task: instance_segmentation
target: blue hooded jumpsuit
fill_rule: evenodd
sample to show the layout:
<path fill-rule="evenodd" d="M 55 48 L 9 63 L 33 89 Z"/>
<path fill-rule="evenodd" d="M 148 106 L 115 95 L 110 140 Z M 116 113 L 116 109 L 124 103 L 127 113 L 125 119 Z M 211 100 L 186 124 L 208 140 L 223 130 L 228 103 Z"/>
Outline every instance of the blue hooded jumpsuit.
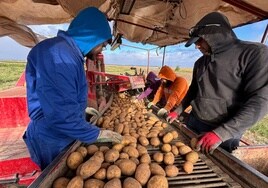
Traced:
<path fill-rule="evenodd" d="M 95 47 L 103 43 L 112 38 L 111 31 L 105 15 L 96 8 L 90 7 L 81 11 L 74 19 L 71 23 L 67 31 L 59 31 L 56 37 L 42 41 L 33 48 L 28 55 L 26 69 L 27 98 L 28 110 L 29 116 L 31 120 L 23 137 L 30 153 L 31 158 L 42 170 L 65 148 L 76 140 L 86 143 L 91 143 L 97 140 L 100 129 L 97 127 L 88 123 L 85 119 L 85 109 L 87 105 L 87 84 L 84 67 L 84 56 Z"/>

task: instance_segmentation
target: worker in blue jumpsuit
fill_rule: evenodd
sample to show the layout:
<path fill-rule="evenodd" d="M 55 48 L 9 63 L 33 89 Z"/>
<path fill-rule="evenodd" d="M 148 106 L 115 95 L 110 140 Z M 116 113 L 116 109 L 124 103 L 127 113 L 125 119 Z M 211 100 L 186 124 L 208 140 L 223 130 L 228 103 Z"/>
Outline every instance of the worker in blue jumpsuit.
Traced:
<path fill-rule="evenodd" d="M 84 67 L 84 57 L 94 60 L 97 54 L 108 44 L 112 37 L 108 21 L 103 13 L 94 7 L 90 7 L 81 11 L 72 21 L 67 31 L 59 31 L 56 37 L 44 40 L 35 46 L 30 52 L 27 59 L 26 72 L 27 98 L 29 118 L 31 119 L 23 138 L 28 148 L 31 158 L 42 170 L 46 168 L 61 151 L 76 140 L 86 143 L 92 143 L 98 141 L 102 141 L 121 142 L 121 136 L 117 133 L 107 130 L 101 130 L 85 120 L 85 110 L 87 106 L 87 84 Z"/>

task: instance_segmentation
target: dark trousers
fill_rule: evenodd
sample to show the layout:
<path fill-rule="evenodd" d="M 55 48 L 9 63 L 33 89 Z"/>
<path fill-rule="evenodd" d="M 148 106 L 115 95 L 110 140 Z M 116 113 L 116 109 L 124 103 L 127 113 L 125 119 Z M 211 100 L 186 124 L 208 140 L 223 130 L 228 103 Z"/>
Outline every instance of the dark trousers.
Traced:
<path fill-rule="evenodd" d="M 193 131 L 198 134 L 202 134 L 203 133 L 212 131 L 215 128 L 211 126 L 200 121 L 196 118 L 194 116 L 191 112 L 186 123 L 186 126 Z M 220 145 L 220 147 L 227 151 L 231 153 L 234 150 L 239 146 L 239 143 L 240 139 L 236 139 L 234 138 L 227 140 Z"/>

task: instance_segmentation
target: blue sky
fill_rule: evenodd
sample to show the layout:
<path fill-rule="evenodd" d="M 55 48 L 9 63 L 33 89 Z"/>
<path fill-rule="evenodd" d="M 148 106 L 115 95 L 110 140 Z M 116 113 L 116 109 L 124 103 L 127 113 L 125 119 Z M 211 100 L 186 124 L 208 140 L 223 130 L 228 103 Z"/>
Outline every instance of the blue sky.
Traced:
<path fill-rule="evenodd" d="M 149 58 L 150 66 L 161 66 L 163 57 L 163 48 L 156 50 L 156 46 L 150 45 L 144 45 L 123 40 L 123 44 L 143 48 L 144 50 L 135 49 L 130 47 L 122 46 L 114 51 L 107 50 L 103 52 L 106 64 L 112 64 L 135 65 L 147 65 L 148 61 L 148 49 L 150 54 Z M 188 48 L 184 48 L 184 43 L 180 44 L 166 47 L 165 64 L 174 67 L 178 66 L 181 67 L 192 67 L 194 63 L 202 54 L 198 50 L 194 48 L 194 45 Z M 17 43 L 9 37 L 2 37 L 0 40 L 0 60 L 15 60 L 26 61 L 27 55 L 31 48 L 24 47 Z M 263 21 L 234 29 L 235 32 L 239 39 L 245 40 L 249 41 L 260 42 L 263 36 L 268 20 Z M 66 30 L 69 24 L 61 24 L 59 25 L 50 25 L 34 26 L 30 26 L 34 31 L 40 34 L 44 35 L 48 37 L 54 37 L 57 33 L 58 29 Z M 266 41 L 266 46 L 268 41 Z"/>

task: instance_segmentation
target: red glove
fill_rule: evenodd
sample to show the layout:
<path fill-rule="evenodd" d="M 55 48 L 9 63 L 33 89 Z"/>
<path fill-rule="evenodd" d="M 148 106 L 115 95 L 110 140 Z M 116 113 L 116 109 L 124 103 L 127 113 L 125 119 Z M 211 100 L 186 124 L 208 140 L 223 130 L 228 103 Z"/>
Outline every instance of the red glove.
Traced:
<path fill-rule="evenodd" d="M 173 111 L 174 112 L 169 113 L 166 119 L 167 121 L 167 122 L 171 123 L 176 119 L 178 118 L 179 114 L 177 112 Z"/>
<path fill-rule="evenodd" d="M 215 149 L 222 143 L 222 140 L 213 132 L 208 132 L 203 136 L 202 136 L 200 140 L 197 143 L 196 147 L 197 151 L 199 151 L 201 147 L 202 152 L 206 151 L 204 152 L 208 153 L 208 151 L 211 155 Z"/>

